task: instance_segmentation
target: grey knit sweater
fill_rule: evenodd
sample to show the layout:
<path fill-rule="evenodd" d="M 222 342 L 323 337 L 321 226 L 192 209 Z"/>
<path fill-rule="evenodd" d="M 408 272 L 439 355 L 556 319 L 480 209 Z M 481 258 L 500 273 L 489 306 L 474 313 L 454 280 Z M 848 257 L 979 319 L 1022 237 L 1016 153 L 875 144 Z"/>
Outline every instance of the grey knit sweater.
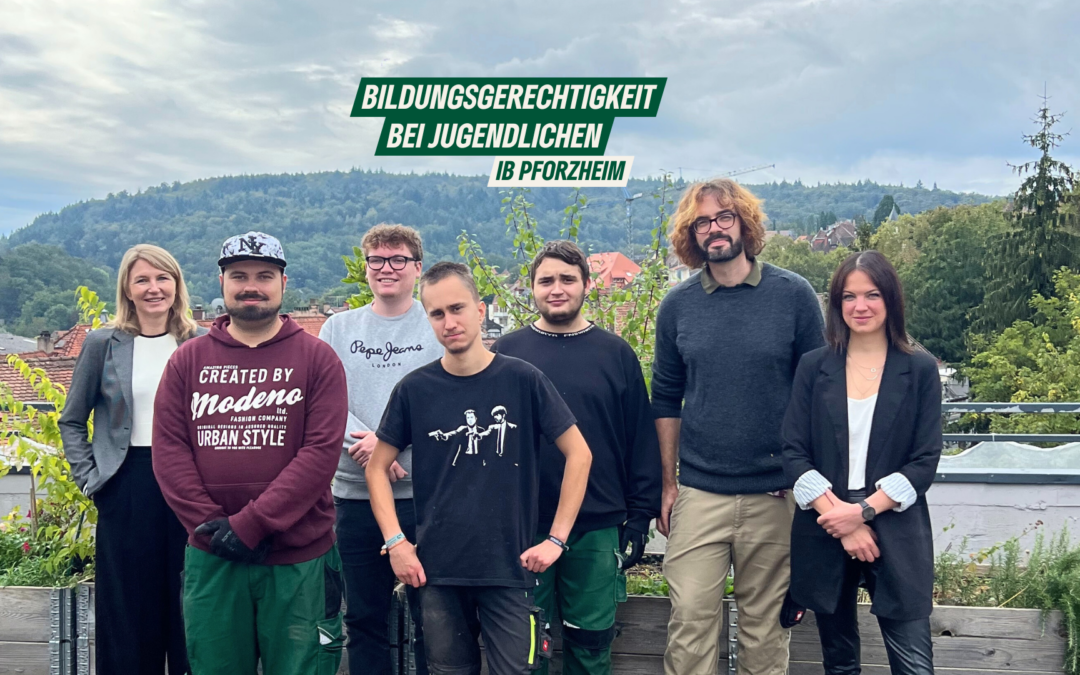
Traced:
<path fill-rule="evenodd" d="M 763 493 L 789 487 L 782 471 L 780 428 L 790 394 L 795 369 L 802 354 L 824 345 L 823 320 L 817 297 L 807 280 L 794 273 L 765 263 L 759 284 L 722 287 L 708 294 L 702 286 L 699 273 L 673 288 L 664 299 L 659 310 L 652 385 L 653 407 L 657 418 L 681 418 L 679 446 L 679 482 L 687 486 L 721 494 Z"/>

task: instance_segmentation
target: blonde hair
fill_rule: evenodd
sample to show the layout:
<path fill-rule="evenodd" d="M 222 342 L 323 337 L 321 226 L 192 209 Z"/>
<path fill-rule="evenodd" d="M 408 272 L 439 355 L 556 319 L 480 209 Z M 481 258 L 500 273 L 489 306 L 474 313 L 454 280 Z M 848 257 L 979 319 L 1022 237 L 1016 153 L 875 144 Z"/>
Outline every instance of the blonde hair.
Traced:
<path fill-rule="evenodd" d="M 139 244 L 131 248 L 124 254 L 118 270 L 116 302 L 116 315 L 107 325 L 135 335 L 140 333 L 141 329 L 134 303 L 128 296 L 126 291 L 129 283 L 131 270 L 137 261 L 142 260 L 173 277 L 176 286 L 173 303 L 169 313 L 168 324 L 168 332 L 178 340 L 193 336 L 199 326 L 189 315 L 189 298 L 181 269 L 174 257 L 163 248 L 148 244 Z"/>
<path fill-rule="evenodd" d="M 692 269 L 703 267 L 707 261 L 706 256 L 697 243 L 692 224 L 696 217 L 698 205 L 705 196 L 714 196 L 723 207 L 732 209 L 739 215 L 742 241 L 747 257 L 753 259 L 761 252 L 765 243 L 765 233 L 764 226 L 765 214 L 761 208 L 761 202 L 749 190 L 727 177 L 693 184 L 686 190 L 671 220 L 671 231 L 669 236 L 675 253 L 682 262 Z"/>

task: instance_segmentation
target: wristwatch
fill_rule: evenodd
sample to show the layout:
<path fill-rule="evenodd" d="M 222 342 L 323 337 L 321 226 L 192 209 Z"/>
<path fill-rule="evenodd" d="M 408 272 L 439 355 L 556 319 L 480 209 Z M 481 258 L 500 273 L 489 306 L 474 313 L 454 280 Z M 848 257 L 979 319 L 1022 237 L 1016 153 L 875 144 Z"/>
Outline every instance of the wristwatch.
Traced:
<path fill-rule="evenodd" d="M 874 520 L 877 511 L 864 500 L 858 503 L 862 510 L 863 521 L 868 523 Z"/>

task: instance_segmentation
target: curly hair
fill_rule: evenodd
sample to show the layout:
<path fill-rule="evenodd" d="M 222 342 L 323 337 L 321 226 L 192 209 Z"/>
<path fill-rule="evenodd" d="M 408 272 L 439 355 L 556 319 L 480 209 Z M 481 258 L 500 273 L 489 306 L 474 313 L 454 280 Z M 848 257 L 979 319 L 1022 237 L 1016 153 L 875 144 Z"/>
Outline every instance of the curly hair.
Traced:
<path fill-rule="evenodd" d="M 423 260 L 423 249 L 421 237 L 418 231 L 413 228 L 398 224 L 389 224 L 383 223 L 372 227 L 362 238 L 361 247 L 366 253 L 371 250 L 383 246 L 391 247 L 404 246 L 408 248 L 413 258 L 417 261 Z"/>
<path fill-rule="evenodd" d="M 684 193 L 672 218 L 669 236 L 673 249 L 680 261 L 692 269 L 703 267 L 707 261 L 706 255 L 698 244 L 692 226 L 697 214 L 697 208 L 703 198 L 708 195 L 714 196 L 723 207 L 732 209 L 738 214 L 741 224 L 741 237 L 747 258 L 754 259 L 761 251 L 766 243 L 764 226 L 765 214 L 761 207 L 761 201 L 743 186 L 727 177 L 691 184 Z"/>

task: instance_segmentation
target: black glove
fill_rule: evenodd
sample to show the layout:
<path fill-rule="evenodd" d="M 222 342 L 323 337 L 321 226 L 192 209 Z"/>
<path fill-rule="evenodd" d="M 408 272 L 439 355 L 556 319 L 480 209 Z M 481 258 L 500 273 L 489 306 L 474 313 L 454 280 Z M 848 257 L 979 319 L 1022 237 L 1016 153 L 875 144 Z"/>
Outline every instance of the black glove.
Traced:
<path fill-rule="evenodd" d="M 243 563 L 258 564 L 265 560 L 270 548 L 270 538 L 265 539 L 253 550 L 249 548 L 233 530 L 227 518 L 223 518 L 204 523 L 196 528 L 195 534 L 210 536 L 210 553 L 227 560 Z"/>
<path fill-rule="evenodd" d="M 620 530 L 620 536 L 619 551 L 623 553 L 627 556 L 621 563 L 621 569 L 626 570 L 636 565 L 640 562 L 645 550 L 647 537 L 647 533 L 624 526 Z M 626 555 L 626 550 L 629 545 L 631 551 Z"/>

